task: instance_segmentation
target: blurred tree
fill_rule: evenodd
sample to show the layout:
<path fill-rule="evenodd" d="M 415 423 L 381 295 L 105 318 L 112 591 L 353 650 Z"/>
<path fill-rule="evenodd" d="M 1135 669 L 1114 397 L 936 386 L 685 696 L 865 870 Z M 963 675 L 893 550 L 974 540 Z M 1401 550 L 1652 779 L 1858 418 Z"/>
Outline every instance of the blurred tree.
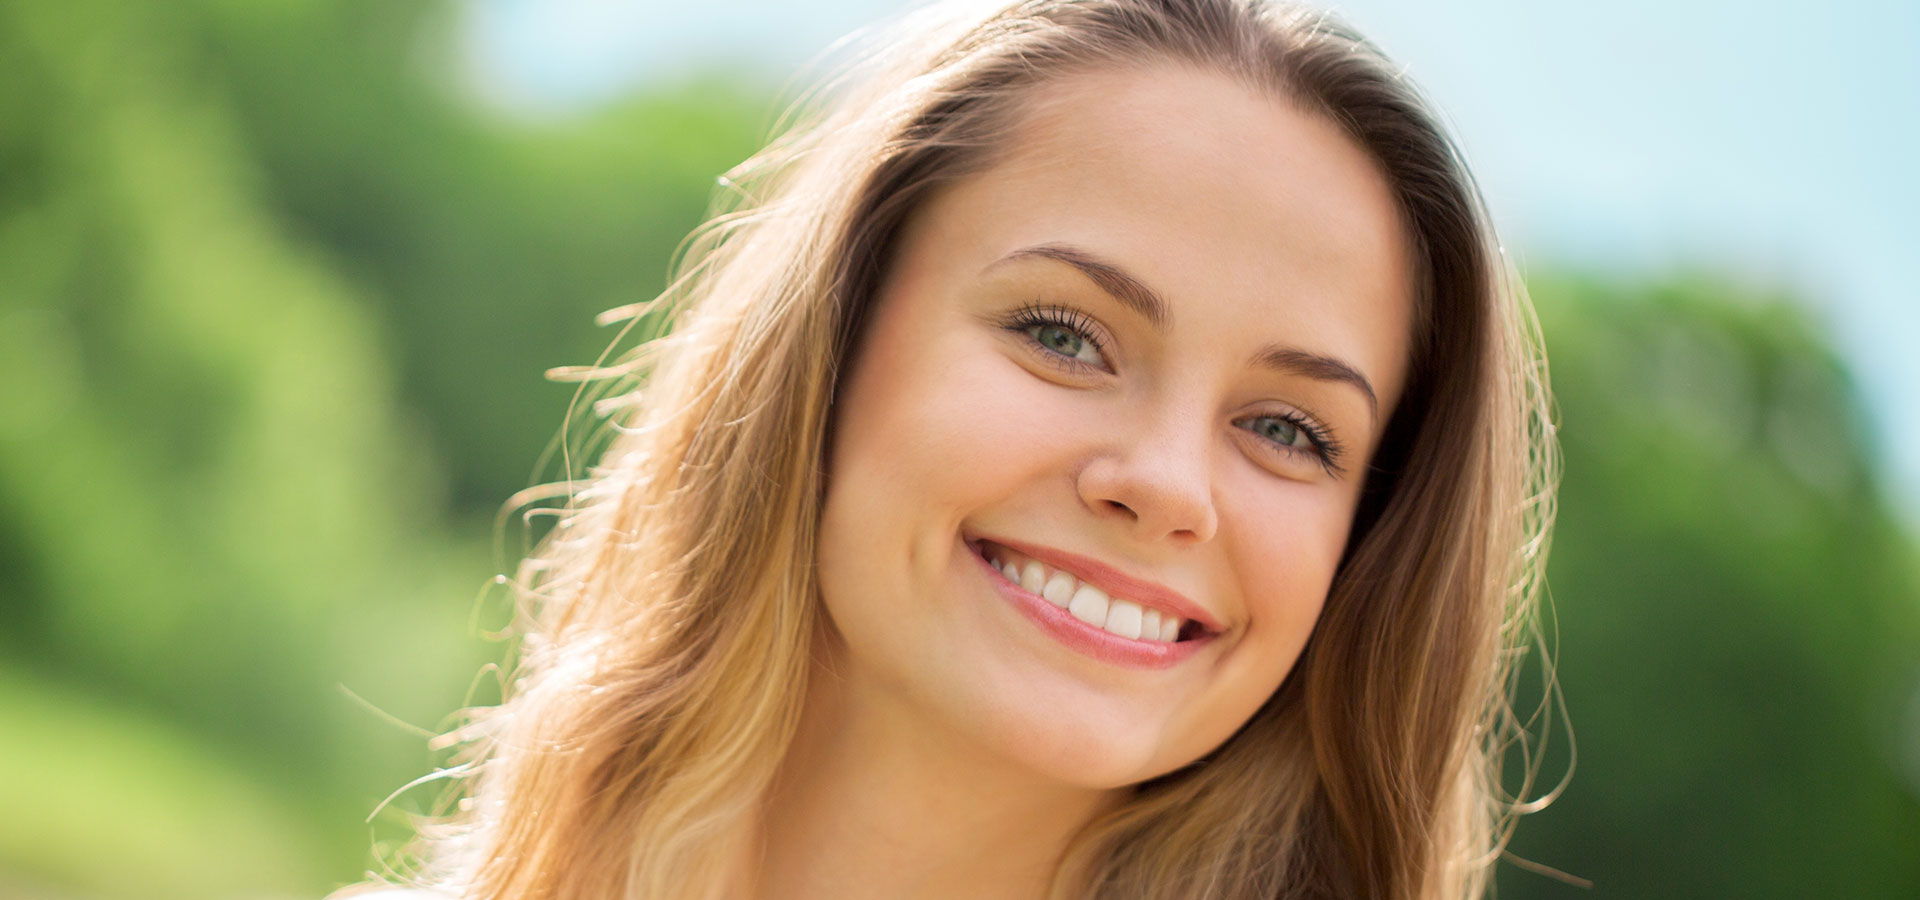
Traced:
<path fill-rule="evenodd" d="M 1920 897 L 1920 802 L 1901 768 L 1914 751 L 1900 734 L 1920 673 L 1920 575 L 1911 537 L 1901 532 L 1867 446 L 1860 395 L 1822 328 L 1794 298 L 1736 288 L 1712 273 L 1682 273 L 1652 284 L 1572 273 L 1530 279 L 1542 315 L 1562 420 L 1566 470 L 1549 578 L 1561 637 L 1559 670 L 1580 751 L 1577 772 L 1565 798 L 1536 819 L 1523 819 L 1515 845 L 1520 855 L 1594 880 L 1601 896 Z M 1576 890 L 1510 869 L 1502 884 L 1509 896 L 1574 896 Z M 1545 771 L 1565 771 L 1560 756 Z"/>
<path fill-rule="evenodd" d="M 144 895 L 188 896 L 252 872 L 255 888 L 319 883 L 322 861 L 362 859 L 366 832 L 353 824 L 380 794 L 354 789 L 374 770 L 396 785 L 423 755 L 417 747 L 369 759 L 369 717 L 340 698 L 336 683 L 363 678 L 396 708 L 446 711 L 478 658 L 458 632 L 484 556 L 445 537 L 433 502 L 441 478 L 396 406 L 375 316 L 328 261 L 283 227 L 259 193 L 259 177 L 220 83 L 193 53 L 197 22 L 184 6 L 80 1 L 0 5 L 0 386 L 0 534 L 7 536 L 2 677 L 15 701 L 0 708 L 9 783 L 42 799 L 0 820 L 0 865 L 79 885 L 116 884 Z M 39 717 L 33 690 L 46 677 L 95 698 L 64 717 Z M 243 830 L 235 851 L 276 839 L 296 843 L 231 863 L 205 842 Z M 195 799 L 204 806 L 175 810 L 144 798 Z M 177 829 L 230 818 L 231 826 L 197 835 Z M 227 796 L 262 797 L 248 807 L 220 811 Z"/>
<path fill-rule="evenodd" d="M 716 175 L 752 152 L 776 111 L 766 85 L 740 83 L 722 67 L 579 120 L 517 121 L 490 115 L 447 77 L 458 67 L 447 59 L 452 5 L 416 0 L 304 0 L 271 4 L 230 4 L 199 31 L 208 63 L 233 97 L 236 120 L 258 164 L 265 196 L 291 232 L 318 245 L 370 300 L 396 339 L 393 356 L 405 402 L 423 412 L 424 433 L 443 460 L 457 510 L 490 514 L 505 495 L 528 484 L 533 462 L 557 428 L 573 386 L 542 383 L 540 373 L 555 365 L 591 361 L 611 336 L 589 328 L 596 312 L 652 296 L 665 286 L 666 262 L 677 241 L 700 221 Z"/>

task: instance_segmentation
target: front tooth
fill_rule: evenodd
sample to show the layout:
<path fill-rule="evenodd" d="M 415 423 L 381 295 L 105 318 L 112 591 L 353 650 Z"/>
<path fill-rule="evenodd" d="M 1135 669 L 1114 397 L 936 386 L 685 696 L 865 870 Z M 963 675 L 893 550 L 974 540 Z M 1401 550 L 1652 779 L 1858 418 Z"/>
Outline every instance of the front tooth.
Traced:
<path fill-rule="evenodd" d="M 1090 585 L 1083 584 L 1074 592 L 1068 605 L 1068 611 L 1077 618 L 1097 627 L 1104 627 L 1109 607 L 1109 599 L 1104 592 Z"/>
<path fill-rule="evenodd" d="M 1159 640 L 1161 629 L 1161 611 L 1151 608 L 1147 608 L 1143 611 L 1140 631 L 1142 639 L 1153 640 Z"/>
<path fill-rule="evenodd" d="M 1115 599 L 1111 603 L 1103 626 L 1105 630 L 1128 639 L 1138 639 L 1142 632 L 1142 609 L 1136 604 L 1129 601 Z"/>
<path fill-rule="evenodd" d="M 1161 624 L 1159 637 L 1160 641 L 1171 642 L 1176 641 L 1184 621 L 1181 617 L 1168 614 L 1163 617 Z"/>
<path fill-rule="evenodd" d="M 1070 600 L 1074 593 L 1075 579 L 1071 576 L 1061 572 L 1055 572 L 1045 584 L 1041 592 L 1045 599 L 1057 606 L 1068 607 Z"/>
<path fill-rule="evenodd" d="M 1028 561 L 1018 580 L 1022 588 L 1033 593 L 1040 593 L 1046 582 L 1046 572 L 1043 566 L 1035 561 Z"/>

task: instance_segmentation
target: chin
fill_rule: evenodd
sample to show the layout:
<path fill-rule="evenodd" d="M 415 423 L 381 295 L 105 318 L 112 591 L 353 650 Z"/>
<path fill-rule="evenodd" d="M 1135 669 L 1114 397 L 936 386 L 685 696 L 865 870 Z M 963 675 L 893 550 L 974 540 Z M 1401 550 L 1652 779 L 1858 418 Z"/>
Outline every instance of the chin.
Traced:
<path fill-rule="evenodd" d="M 1111 744 L 1095 744 L 1083 739 L 1087 732 L 1074 732 L 1034 740 L 1032 735 L 1004 737 L 998 742 L 1005 753 L 1027 769 L 1049 781 L 1091 790 L 1109 790 L 1133 785 L 1162 773 L 1150 765 L 1155 755 L 1150 748 L 1129 749 Z"/>
<path fill-rule="evenodd" d="M 950 727 L 988 751 L 1053 782 L 1090 789 L 1109 790 L 1148 780 L 1192 762 L 1177 758 L 1161 741 L 1164 736 L 1179 733 L 1175 722 L 1144 714 L 1138 699 L 1097 695 L 1061 672 L 1048 679 L 1037 678 L 1029 666 L 1003 669 L 1000 675 L 949 687 L 940 713 L 950 718 Z"/>

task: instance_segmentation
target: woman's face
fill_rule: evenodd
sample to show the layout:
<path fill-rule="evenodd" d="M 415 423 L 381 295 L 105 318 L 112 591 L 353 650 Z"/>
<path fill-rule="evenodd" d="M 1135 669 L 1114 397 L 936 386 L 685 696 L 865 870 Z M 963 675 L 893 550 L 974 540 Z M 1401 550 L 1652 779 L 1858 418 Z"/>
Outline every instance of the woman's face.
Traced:
<path fill-rule="evenodd" d="M 1388 187 L 1370 159 L 1332 123 L 1203 71 L 1169 67 L 1082 73 L 1043 88 L 1000 163 L 935 193 L 909 218 L 840 390 L 822 524 L 819 577 L 831 625 L 831 668 L 860 692 L 1044 776 L 1097 789 L 1124 786 L 1178 769 L 1218 746 L 1253 715 L 1292 668 L 1323 606 L 1377 440 L 1402 388 L 1411 316 L 1409 256 Z"/>

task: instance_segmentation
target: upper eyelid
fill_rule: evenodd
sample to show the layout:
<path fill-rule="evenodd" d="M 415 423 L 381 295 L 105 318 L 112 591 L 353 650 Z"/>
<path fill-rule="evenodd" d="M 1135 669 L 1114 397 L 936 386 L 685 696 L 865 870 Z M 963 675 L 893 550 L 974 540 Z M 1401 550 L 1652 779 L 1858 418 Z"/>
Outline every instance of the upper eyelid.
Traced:
<path fill-rule="evenodd" d="M 1046 300 L 1027 302 L 1016 308 L 1009 318 L 1016 318 L 1029 314 L 1049 315 L 1066 320 L 1064 324 L 1077 328 L 1087 328 L 1090 336 L 1101 339 L 1104 344 L 1110 333 L 1106 327 L 1096 316 L 1076 305 L 1057 301 Z"/>

